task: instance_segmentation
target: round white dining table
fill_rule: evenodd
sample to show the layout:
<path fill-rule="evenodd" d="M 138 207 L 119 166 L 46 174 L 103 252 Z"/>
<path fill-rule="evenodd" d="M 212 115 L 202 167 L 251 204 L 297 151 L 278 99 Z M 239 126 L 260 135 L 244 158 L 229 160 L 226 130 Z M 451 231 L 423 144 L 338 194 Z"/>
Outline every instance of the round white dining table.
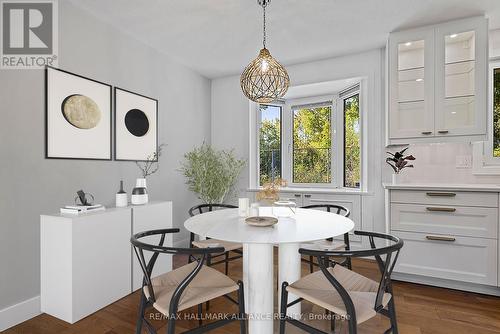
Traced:
<path fill-rule="evenodd" d="M 292 217 L 278 217 L 278 224 L 268 227 L 258 227 L 245 224 L 245 218 L 239 216 L 238 209 L 226 209 L 209 212 L 192 217 L 185 221 L 184 225 L 187 230 L 200 236 L 243 244 L 243 281 L 245 289 L 246 311 L 248 315 L 248 326 L 249 334 L 273 334 L 274 311 L 273 298 L 275 282 L 273 278 L 273 246 L 279 245 L 279 287 L 284 280 L 291 283 L 301 278 L 301 256 L 297 251 L 303 243 L 339 236 L 354 229 L 354 223 L 349 218 L 336 214 L 318 210 L 298 208 Z M 287 315 L 294 317 L 300 317 L 301 307 L 298 303 L 287 309 Z M 260 207 L 258 216 L 273 216 L 273 209 L 269 207 Z M 289 302 L 297 298 L 289 293 Z"/>

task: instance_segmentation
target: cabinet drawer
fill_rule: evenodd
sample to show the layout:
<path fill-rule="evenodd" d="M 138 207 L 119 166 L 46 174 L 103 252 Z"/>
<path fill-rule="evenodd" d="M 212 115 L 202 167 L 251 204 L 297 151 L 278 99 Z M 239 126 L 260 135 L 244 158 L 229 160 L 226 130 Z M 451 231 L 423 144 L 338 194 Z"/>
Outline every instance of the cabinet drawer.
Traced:
<path fill-rule="evenodd" d="M 497 240 L 489 239 L 439 235 L 392 231 L 393 234 L 403 239 L 404 244 L 394 270 L 401 273 L 420 275 L 495 286 L 497 285 Z M 429 240 L 438 237 L 443 237 L 450 241 L 438 240 Z"/>
<path fill-rule="evenodd" d="M 467 206 L 490 207 L 498 207 L 498 193 L 478 192 L 441 191 L 429 190 L 430 191 L 399 190 L 393 190 L 391 193 L 391 202 L 402 203 L 427 204 L 434 205 L 456 205 Z"/>
<path fill-rule="evenodd" d="M 478 237 L 497 239 L 498 211 L 496 208 L 475 207 L 445 206 L 391 203 L 391 229 L 395 230 L 413 232 L 448 234 L 463 236 Z"/>

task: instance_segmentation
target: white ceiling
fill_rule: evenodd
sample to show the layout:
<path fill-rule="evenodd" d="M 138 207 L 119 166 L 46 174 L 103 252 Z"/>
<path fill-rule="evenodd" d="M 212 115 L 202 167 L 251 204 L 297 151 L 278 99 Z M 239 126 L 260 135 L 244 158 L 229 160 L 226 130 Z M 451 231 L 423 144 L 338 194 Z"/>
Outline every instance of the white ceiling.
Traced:
<path fill-rule="evenodd" d="M 268 49 L 282 64 L 287 65 L 337 56 L 384 46 L 389 32 L 396 30 L 470 16 L 485 14 L 490 18 L 490 28 L 500 28 L 500 0 L 272 0 L 268 8 Z M 76 5 L 87 10 L 102 20 L 129 34 L 207 77 L 211 78 L 240 73 L 250 60 L 255 58 L 261 46 L 262 12 L 255 0 L 71 0 Z"/>

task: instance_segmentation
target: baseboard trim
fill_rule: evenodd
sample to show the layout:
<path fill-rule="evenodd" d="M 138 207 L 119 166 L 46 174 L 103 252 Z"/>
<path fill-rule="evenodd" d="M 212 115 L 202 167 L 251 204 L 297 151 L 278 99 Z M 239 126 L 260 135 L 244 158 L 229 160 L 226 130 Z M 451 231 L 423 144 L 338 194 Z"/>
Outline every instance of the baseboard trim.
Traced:
<path fill-rule="evenodd" d="M 402 281 L 426 285 L 463 291 L 483 294 L 496 296 L 500 296 L 500 288 L 498 287 L 472 283 L 449 280 L 443 279 L 410 274 L 400 273 L 393 273 L 391 277 L 393 281 Z"/>
<path fill-rule="evenodd" d="M 40 297 L 41 296 L 37 296 L 30 299 L 23 301 L 19 303 L 0 310 L 0 332 L 1 332 L 7 329 L 41 314 Z"/>

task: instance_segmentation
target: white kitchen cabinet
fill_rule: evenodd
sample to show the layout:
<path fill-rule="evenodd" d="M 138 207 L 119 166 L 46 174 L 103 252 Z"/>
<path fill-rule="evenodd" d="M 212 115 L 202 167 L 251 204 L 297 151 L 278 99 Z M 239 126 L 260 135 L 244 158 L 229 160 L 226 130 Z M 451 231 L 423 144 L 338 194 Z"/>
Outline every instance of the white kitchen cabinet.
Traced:
<path fill-rule="evenodd" d="M 500 187 L 484 186 L 446 186 L 404 185 L 385 184 L 386 193 L 387 232 L 403 239 L 404 244 L 393 273 L 394 279 L 496 295 L 500 295 L 499 272 L 500 265 L 499 250 L 499 199 Z"/>
<path fill-rule="evenodd" d="M 391 34 L 389 41 L 388 54 L 390 64 L 389 71 L 390 85 L 389 89 L 390 101 L 390 112 L 389 125 L 390 139 L 403 138 L 409 138 L 428 137 L 433 135 L 434 131 L 434 30 L 425 28 Z"/>
<path fill-rule="evenodd" d="M 418 142 L 446 141 L 466 137 L 476 140 L 486 139 L 487 101 L 487 58 L 488 42 L 487 19 L 483 17 L 474 17 L 410 30 L 391 33 L 388 42 L 388 76 L 389 80 L 388 109 L 388 144 L 402 144 Z"/>
<path fill-rule="evenodd" d="M 463 237 L 428 233 L 418 233 L 394 231 L 393 234 L 403 239 L 404 244 L 394 270 L 397 272 L 444 279 L 494 286 L 497 286 L 497 239 Z"/>

